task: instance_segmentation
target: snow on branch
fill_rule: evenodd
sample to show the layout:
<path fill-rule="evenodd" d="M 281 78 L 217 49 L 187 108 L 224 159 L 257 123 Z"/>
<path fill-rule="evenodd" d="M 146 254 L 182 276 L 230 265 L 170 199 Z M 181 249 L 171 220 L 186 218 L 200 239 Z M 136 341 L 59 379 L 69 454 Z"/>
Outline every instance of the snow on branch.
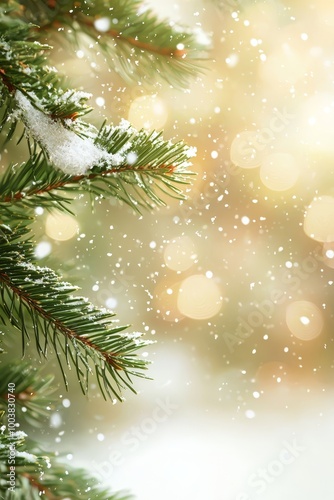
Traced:
<path fill-rule="evenodd" d="M 29 100 L 22 92 L 17 91 L 15 95 L 15 99 L 22 114 L 22 118 L 33 137 L 46 151 L 51 161 L 54 165 L 65 173 L 71 175 L 80 175 L 84 174 L 95 165 L 97 165 L 102 159 L 106 159 L 106 152 L 94 144 L 93 139 L 88 137 L 84 138 L 79 137 L 75 132 L 66 128 L 61 121 L 52 119 L 52 118 L 34 107 Z"/>
<path fill-rule="evenodd" d="M 70 118 L 64 119 L 53 118 L 49 113 L 43 111 L 43 104 L 36 97 L 32 96 L 40 109 L 36 108 L 22 92 L 16 91 L 15 98 L 20 116 L 29 132 L 46 153 L 52 164 L 56 167 L 72 177 L 86 175 L 90 178 L 94 167 L 100 168 L 101 175 L 125 170 L 129 173 L 144 170 L 150 175 L 149 165 L 158 175 L 158 170 L 161 169 L 161 175 L 167 172 L 171 174 L 180 169 L 180 173 L 191 164 L 187 160 L 196 155 L 196 148 L 186 146 L 182 143 L 174 144 L 170 141 L 164 141 L 159 133 L 155 132 L 149 133 L 143 130 L 137 131 L 125 119 L 117 126 L 103 126 L 99 132 L 91 125 L 84 131 L 84 123 L 79 120 L 73 122 Z"/>

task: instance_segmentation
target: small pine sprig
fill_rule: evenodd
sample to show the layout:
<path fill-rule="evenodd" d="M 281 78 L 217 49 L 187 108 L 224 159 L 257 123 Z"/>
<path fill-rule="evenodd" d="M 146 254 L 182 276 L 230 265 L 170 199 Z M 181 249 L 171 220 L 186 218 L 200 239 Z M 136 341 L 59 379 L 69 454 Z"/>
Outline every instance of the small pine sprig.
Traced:
<path fill-rule="evenodd" d="M 96 497 L 100 500 L 130 500 L 134 498 L 125 493 L 112 493 L 107 489 L 101 487 L 96 479 L 85 470 L 61 463 L 54 453 L 42 450 L 38 444 L 27 437 L 26 433 L 20 430 L 12 431 L 4 424 L 0 425 L 0 490 L 1 498 L 8 500 L 22 500 L 31 499 L 60 500 L 66 498 L 89 500 Z"/>
<path fill-rule="evenodd" d="M 67 381 L 65 367 L 75 366 L 80 387 L 85 395 L 88 390 L 89 379 L 94 373 L 103 397 L 116 398 L 122 402 L 122 392 L 126 387 L 134 392 L 131 376 L 143 377 L 142 370 L 147 369 L 147 362 L 137 357 L 136 352 L 143 346 L 152 342 L 142 340 L 139 334 L 121 333 L 128 327 L 118 325 L 111 311 L 100 309 L 89 303 L 86 298 L 73 295 L 77 288 L 61 280 L 52 269 L 33 265 L 33 245 L 29 238 L 29 229 L 21 221 L 11 225 L 3 224 L 1 228 L 4 235 L 0 237 L 0 318 L 4 324 L 10 323 L 21 332 L 23 354 L 27 343 L 34 339 L 37 351 L 42 356 L 46 357 L 49 349 L 54 349 L 66 387 Z"/>

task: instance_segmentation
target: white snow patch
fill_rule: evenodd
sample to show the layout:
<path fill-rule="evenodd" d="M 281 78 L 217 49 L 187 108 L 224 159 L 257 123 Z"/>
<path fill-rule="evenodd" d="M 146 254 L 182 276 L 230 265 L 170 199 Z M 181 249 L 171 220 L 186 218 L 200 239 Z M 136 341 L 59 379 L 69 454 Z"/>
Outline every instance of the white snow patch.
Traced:
<path fill-rule="evenodd" d="M 27 462 L 32 463 L 36 463 L 37 461 L 37 457 L 34 455 L 24 451 L 16 451 L 16 456 L 22 458 L 24 458 Z"/>
<path fill-rule="evenodd" d="M 187 157 L 190 158 L 195 157 L 197 153 L 197 148 L 192 146 L 187 148 L 186 153 Z"/>
<path fill-rule="evenodd" d="M 90 138 L 83 139 L 71 131 L 67 129 L 59 122 L 53 120 L 41 111 L 35 108 L 25 96 L 18 90 L 15 97 L 24 119 L 26 125 L 34 137 L 46 150 L 53 164 L 64 172 L 71 175 L 80 175 L 84 174 L 91 168 L 99 163 L 105 156 L 105 152 L 94 144 Z"/>

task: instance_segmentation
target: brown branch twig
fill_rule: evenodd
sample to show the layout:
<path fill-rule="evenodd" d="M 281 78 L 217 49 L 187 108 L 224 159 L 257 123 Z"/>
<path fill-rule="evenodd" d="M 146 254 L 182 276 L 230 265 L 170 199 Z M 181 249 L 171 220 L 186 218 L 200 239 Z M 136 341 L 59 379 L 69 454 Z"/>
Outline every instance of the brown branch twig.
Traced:
<path fill-rule="evenodd" d="M 98 173 L 92 173 L 88 175 L 81 174 L 81 175 L 72 176 L 65 180 L 59 181 L 53 184 L 50 184 L 42 188 L 39 188 L 34 191 L 26 192 L 17 192 L 11 196 L 7 196 L 0 198 L 0 202 L 4 202 L 6 203 L 14 201 L 18 201 L 29 196 L 33 196 L 42 195 L 50 191 L 60 189 L 64 187 L 69 184 L 74 184 L 79 182 L 83 180 L 92 180 L 99 176 L 105 177 L 112 174 L 121 172 L 125 172 L 129 170 L 128 164 L 127 166 L 109 169 Z M 153 168 L 149 168 L 145 167 L 137 167 L 136 171 L 140 171 L 143 173 L 147 172 L 150 173 L 155 172 L 158 170 Z M 166 169 L 166 173 L 170 174 L 175 171 L 175 166 L 171 165 L 162 165 L 161 168 Z"/>
<path fill-rule="evenodd" d="M 33 488 L 37 489 L 40 495 L 44 494 L 48 500 L 55 500 L 60 497 L 54 495 L 50 489 L 45 487 L 43 484 L 38 481 L 37 481 L 36 477 L 35 477 L 30 474 L 26 472 L 23 472 L 22 475 L 23 477 L 27 478 L 30 484 Z"/>
<path fill-rule="evenodd" d="M 120 40 L 141 50 L 164 56 L 174 57 L 179 59 L 187 55 L 187 49 L 178 49 L 175 47 L 165 47 L 157 46 L 149 42 L 145 42 L 133 37 L 129 37 L 121 33 L 123 32 L 114 29 L 110 29 L 103 34 L 110 36 L 116 40 Z M 101 33 L 97 31 L 94 25 L 94 20 L 88 16 L 71 14 L 72 13 L 64 13 L 64 17 L 67 17 L 71 19 L 75 16 L 76 20 L 78 20 L 79 24 L 83 25 L 95 31 L 98 36 Z M 47 30 L 54 27 L 58 30 L 61 26 L 59 20 L 55 20 L 42 26 L 37 29 Z"/>

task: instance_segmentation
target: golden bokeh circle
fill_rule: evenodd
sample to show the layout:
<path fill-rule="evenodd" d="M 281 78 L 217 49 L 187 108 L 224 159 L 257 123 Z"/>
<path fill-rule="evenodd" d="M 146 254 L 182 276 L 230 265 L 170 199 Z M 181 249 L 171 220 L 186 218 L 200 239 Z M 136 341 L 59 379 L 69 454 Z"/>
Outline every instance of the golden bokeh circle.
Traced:
<path fill-rule="evenodd" d="M 188 277 L 182 282 L 178 293 L 177 304 L 179 311 L 185 316 L 197 320 L 201 320 L 210 318 L 216 315 L 220 310 L 222 306 L 222 299 L 220 290 L 217 284 L 211 279 L 201 274 L 196 274 Z"/>
<path fill-rule="evenodd" d="M 334 197 L 325 195 L 324 196 L 320 196 L 314 199 L 307 209 L 304 220 L 304 233 L 311 238 L 317 241 L 324 242 L 329 242 L 334 241 Z"/>
<path fill-rule="evenodd" d="M 312 302 L 302 300 L 304 301 L 295 301 L 288 305 L 286 312 L 286 323 L 291 333 L 297 338 L 304 341 L 312 340 L 320 335 L 324 324 L 322 313 L 320 309 Z"/>

